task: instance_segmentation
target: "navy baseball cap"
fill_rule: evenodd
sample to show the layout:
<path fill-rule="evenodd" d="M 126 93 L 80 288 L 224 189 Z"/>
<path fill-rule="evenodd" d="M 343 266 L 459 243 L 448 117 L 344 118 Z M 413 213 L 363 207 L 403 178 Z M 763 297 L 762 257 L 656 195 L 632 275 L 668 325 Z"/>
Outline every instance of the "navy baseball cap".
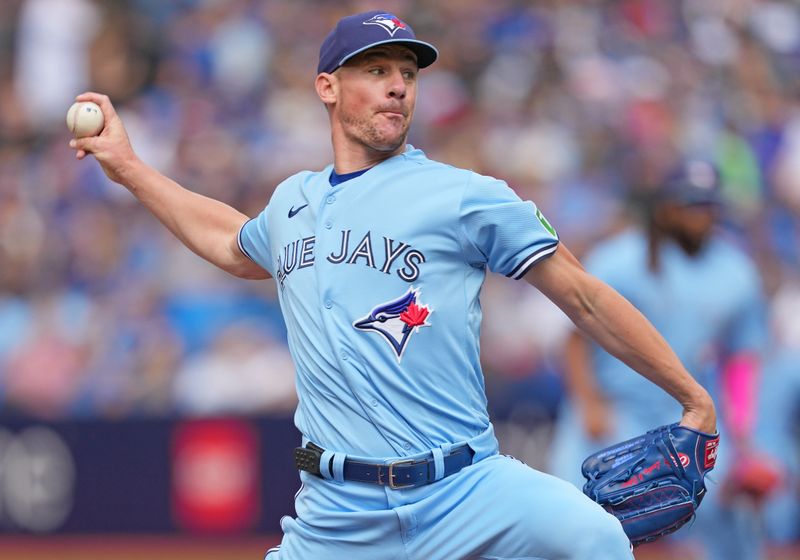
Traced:
<path fill-rule="evenodd" d="M 720 192 L 721 187 L 719 175 L 715 167 L 708 162 L 700 160 L 690 160 L 682 163 L 669 174 L 657 193 L 657 199 L 661 201 L 668 201 L 686 205 L 717 204 L 721 203 Z"/>
<path fill-rule="evenodd" d="M 400 44 L 407 47 L 417 55 L 418 68 L 424 68 L 432 64 L 438 57 L 438 50 L 432 45 L 417 39 L 411 27 L 392 14 L 378 10 L 374 10 L 342 18 L 328 35 L 320 48 L 318 73 L 332 73 L 354 56 L 370 48 L 384 44 Z"/>

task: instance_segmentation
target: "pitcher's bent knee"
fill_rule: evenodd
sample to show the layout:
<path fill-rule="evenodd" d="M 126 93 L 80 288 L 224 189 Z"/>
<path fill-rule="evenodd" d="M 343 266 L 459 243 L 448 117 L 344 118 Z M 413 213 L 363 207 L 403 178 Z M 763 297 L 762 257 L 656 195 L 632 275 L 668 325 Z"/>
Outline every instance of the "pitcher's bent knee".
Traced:
<path fill-rule="evenodd" d="M 573 560 L 632 560 L 633 556 L 630 542 L 620 523 L 613 515 L 601 510 L 594 520 L 591 529 L 587 530 L 585 537 L 576 542 L 576 553 Z"/>

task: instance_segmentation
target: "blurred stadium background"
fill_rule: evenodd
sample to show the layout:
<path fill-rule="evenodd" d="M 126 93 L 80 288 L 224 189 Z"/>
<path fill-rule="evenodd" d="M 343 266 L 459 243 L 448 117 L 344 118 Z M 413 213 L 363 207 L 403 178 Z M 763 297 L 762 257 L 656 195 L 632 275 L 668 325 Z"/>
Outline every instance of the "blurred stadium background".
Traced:
<path fill-rule="evenodd" d="M 288 456 L 298 437 L 292 426 L 293 372 L 272 282 L 236 281 L 201 261 L 172 239 L 124 190 L 108 182 L 94 161 L 75 162 L 63 116 L 77 93 L 89 89 L 107 93 L 115 103 L 142 158 L 186 186 L 256 215 L 281 179 L 301 168 L 319 169 L 331 160 L 327 119 L 312 89 L 318 45 L 341 15 L 378 7 L 408 19 L 419 36 L 435 40 L 442 59 L 421 75 L 421 95 L 410 141 L 433 158 L 504 178 L 525 198 L 536 200 L 578 256 L 631 220 L 630 206 L 650 173 L 680 152 L 712 159 L 721 168 L 727 209 L 724 225 L 758 261 L 769 300 L 772 368 L 798 377 L 800 350 L 800 10 L 794 0 L 439 1 L 185 0 L 3 0 L 0 4 L 0 559 L 257 558 L 279 539 L 279 516 L 292 513 L 291 499 L 299 483 Z M 504 450 L 546 469 L 549 430 L 561 396 L 560 351 L 568 326 L 548 302 L 529 288 L 501 279 L 490 279 L 484 293 L 485 322 L 483 348 L 490 403 Z M 791 540 L 772 544 L 772 559 L 800 558 Z M 672 558 L 674 548 L 641 549 L 638 558 Z M 797 492 L 795 479 L 783 491 Z"/>

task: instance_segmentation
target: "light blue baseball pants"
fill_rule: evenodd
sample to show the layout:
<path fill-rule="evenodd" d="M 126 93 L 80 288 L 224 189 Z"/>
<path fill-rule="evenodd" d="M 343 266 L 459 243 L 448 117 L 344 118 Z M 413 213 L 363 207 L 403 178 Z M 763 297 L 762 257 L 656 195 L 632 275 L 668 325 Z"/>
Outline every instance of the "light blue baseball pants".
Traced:
<path fill-rule="evenodd" d="M 281 545 L 267 552 L 265 560 L 541 560 L 629 560 L 633 558 L 629 542 L 618 521 L 569 483 L 533 469 L 511 457 L 495 454 L 467 467 L 451 476 L 419 488 L 394 490 L 371 484 L 325 480 L 301 471 L 303 485 L 296 498 L 297 518 L 284 517 L 281 523 L 284 534 Z"/>

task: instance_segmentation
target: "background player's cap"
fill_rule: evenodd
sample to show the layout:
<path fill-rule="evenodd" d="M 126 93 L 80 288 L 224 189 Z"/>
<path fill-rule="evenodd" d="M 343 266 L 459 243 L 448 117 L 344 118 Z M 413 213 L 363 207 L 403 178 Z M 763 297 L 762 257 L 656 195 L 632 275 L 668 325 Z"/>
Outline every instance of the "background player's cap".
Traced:
<path fill-rule="evenodd" d="M 719 175 L 715 167 L 708 162 L 700 160 L 691 160 L 683 162 L 667 176 L 661 187 L 656 194 L 658 200 L 674 202 L 685 205 L 716 204 L 720 203 L 720 182 Z"/>
<path fill-rule="evenodd" d="M 378 10 L 374 10 L 342 18 L 325 39 L 320 49 L 318 69 L 318 73 L 329 73 L 333 72 L 354 56 L 372 47 L 384 44 L 403 44 L 416 54 L 419 68 L 427 67 L 438 58 L 438 50 L 431 44 L 418 40 L 410 26 L 392 14 Z"/>

